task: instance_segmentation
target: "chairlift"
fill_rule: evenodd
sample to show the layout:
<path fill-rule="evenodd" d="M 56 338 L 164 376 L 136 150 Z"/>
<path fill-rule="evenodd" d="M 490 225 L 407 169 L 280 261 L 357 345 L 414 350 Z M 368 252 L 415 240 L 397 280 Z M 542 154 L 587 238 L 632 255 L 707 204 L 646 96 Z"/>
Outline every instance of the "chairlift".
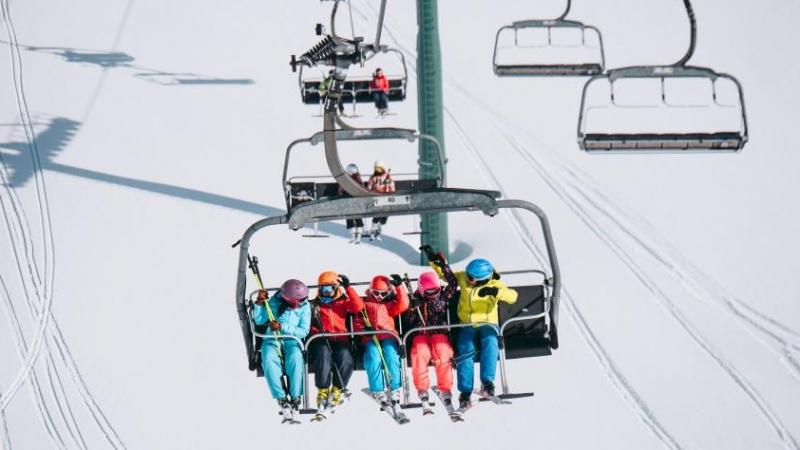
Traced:
<path fill-rule="evenodd" d="M 347 70 L 355 64 L 364 67 L 365 63 L 380 54 L 392 54 L 396 56 L 402 68 L 402 73 L 386 73 L 389 84 L 388 101 L 401 101 L 406 98 L 408 78 L 408 71 L 403 53 L 380 43 L 386 7 L 386 0 L 381 0 L 380 10 L 375 40 L 372 44 L 363 43 L 363 37 L 356 37 L 351 20 L 352 38 L 348 39 L 336 33 L 336 17 L 340 0 L 336 0 L 332 10 L 330 22 L 330 33 L 314 46 L 298 58 L 292 54 L 290 64 L 295 73 L 299 67 L 298 82 L 302 103 L 307 104 L 320 104 L 322 111 L 327 97 L 320 94 L 319 85 L 327 76 L 331 69 L 336 73 L 337 87 L 334 91 L 339 102 L 352 104 L 354 115 L 356 103 L 372 102 L 374 92 L 370 87 L 372 79 L 371 74 L 366 76 L 354 76 L 347 79 Z M 304 76 L 305 67 L 318 67 L 322 70 L 319 76 Z M 318 23 L 314 31 L 320 36 L 325 29 Z"/>
<path fill-rule="evenodd" d="M 651 153 L 686 152 L 734 152 L 742 149 L 748 140 L 748 127 L 742 86 L 734 76 L 714 71 L 710 68 L 686 65 L 694 52 L 696 44 L 696 21 L 690 0 L 683 0 L 690 23 L 690 43 L 688 51 L 682 59 L 670 66 L 638 66 L 614 69 L 588 79 L 583 89 L 577 134 L 580 148 L 588 152 L 647 152 Z M 589 97 L 598 95 L 604 100 L 597 104 L 590 104 Z M 648 121 L 649 125 L 640 126 L 643 121 Z"/>
<path fill-rule="evenodd" d="M 322 198 L 297 205 L 284 215 L 265 218 L 248 227 L 239 242 L 239 256 L 235 302 L 250 369 L 260 376 L 258 353 L 260 339 L 298 339 L 291 336 L 265 335 L 254 327 L 251 315 L 252 296 L 247 296 L 247 273 L 250 241 L 255 234 L 266 227 L 285 224 L 295 231 L 313 223 L 364 217 L 417 215 L 439 213 L 477 211 L 494 218 L 501 209 L 514 209 L 527 211 L 534 214 L 540 222 L 547 254 L 549 268 L 507 272 L 512 273 L 536 273 L 541 275 L 542 282 L 529 285 L 516 286 L 519 296 L 516 304 L 501 308 L 499 326 L 495 326 L 499 337 L 500 349 L 499 362 L 501 395 L 510 398 L 533 395 L 529 393 L 515 394 L 510 392 L 505 359 L 534 357 L 548 355 L 559 346 L 557 329 L 560 288 L 560 273 L 548 220 L 545 214 L 538 206 L 523 200 L 501 200 L 499 192 L 478 190 L 441 188 L 433 191 L 420 191 L 401 195 Z M 409 407 L 409 381 L 406 355 L 408 338 L 415 333 L 433 330 L 429 327 L 403 331 L 403 335 L 393 334 L 398 343 L 401 355 L 403 395 L 401 406 Z M 311 336 L 302 344 L 305 350 L 316 339 L 335 336 L 358 336 L 388 332 L 384 331 L 352 331 L 344 333 L 324 333 Z M 452 323 L 438 328 L 450 330 L 473 325 Z M 303 411 L 310 411 L 308 390 L 303 393 Z M 308 386 L 308 364 L 305 360 L 304 388 Z"/>
<path fill-rule="evenodd" d="M 431 168 L 437 175 L 433 178 L 423 179 L 414 174 L 394 174 L 396 187 L 395 195 L 399 195 L 445 187 L 446 183 L 443 151 L 437 140 L 431 136 L 418 133 L 414 130 L 397 128 L 349 128 L 334 131 L 336 141 L 395 140 L 404 140 L 412 143 L 421 140 L 430 142 L 435 146 L 439 164 Z M 310 137 L 293 141 L 286 149 L 282 180 L 282 187 L 284 191 L 287 211 L 307 202 L 324 198 L 340 196 L 340 185 L 336 180 L 328 181 L 332 175 L 317 176 L 309 175 L 289 177 L 289 166 L 293 150 L 300 144 L 316 145 L 325 140 L 325 132 L 318 132 Z M 376 193 L 366 192 L 372 196 Z"/>
<path fill-rule="evenodd" d="M 309 105 L 319 105 L 321 114 L 324 106 L 325 96 L 320 93 L 319 88 L 320 84 L 327 77 L 327 73 L 335 68 L 328 66 L 317 66 L 320 70 L 318 74 L 308 74 L 304 67 L 300 66 L 298 73 L 298 84 L 302 103 Z M 371 87 L 372 75 L 356 75 L 347 77 L 342 88 L 341 101 L 343 105 L 352 105 L 352 115 L 356 115 L 356 103 L 370 103 L 374 101 L 373 97 L 374 91 Z M 399 50 L 386 47 L 382 47 L 379 53 L 396 55 L 402 69 L 398 72 L 385 72 L 389 84 L 388 99 L 391 103 L 405 100 L 407 94 L 408 74 L 407 67 L 403 53 Z M 389 65 L 382 65 L 381 68 L 392 67 Z M 379 66 L 375 64 L 370 65 L 374 68 Z"/>
<path fill-rule="evenodd" d="M 566 20 L 572 1 L 568 0 L 565 10 L 562 15 L 555 19 L 537 19 L 518 21 L 501 28 L 497 31 L 493 56 L 493 69 L 496 76 L 589 76 L 602 73 L 606 65 L 601 32 L 595 27 L 578 21 Z M 511 53 L 516 53 L 524 57 L 525 62 L 510 61 L 501 63 L 498 58 Z M 576 43 L 558 43 L 554 36 L 554 32 L 558 38 L 563 35 L 580 36 L 580 41 Z M 543 42 L 530 44 L 525 41 L 534 36 L 544 38 Z M 507 46 L 502 45 L 513 35 L 513 41 Z"/>

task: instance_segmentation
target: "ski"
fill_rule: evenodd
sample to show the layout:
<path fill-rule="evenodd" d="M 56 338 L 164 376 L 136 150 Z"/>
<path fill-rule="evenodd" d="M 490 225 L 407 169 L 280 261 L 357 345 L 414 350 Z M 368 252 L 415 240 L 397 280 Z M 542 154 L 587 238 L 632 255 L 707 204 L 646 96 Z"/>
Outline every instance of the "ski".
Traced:
<path fill-rule="evenodd" d="M 446 401 L 441 392 L 437 387 L 433 387 L 432 390 L 436 394 L 440 401 L 444 406 L 452 422 L 459 422 L 464 421 L 459 411 L 455 409 L 452 403 L 452 397 L 449 402 Z"/>
<path fill-rule="evenodd" d="M 512 402 L 508 400 L 503 399 L 498 396 L 494 395 L 490 396 L 482 396 L 479 391 L 474 392 L 479 396 L 479 401 L 490 401 L 495 404 L 498 405 L 507 405 L 512 404 Z"/>
<path fill-rule="evenodd" d="M 396 410 L 389 404 L 384 404 L 370 392 L 368 388 L 363 388 L 362 391 L 363 393 L 375 401 L 380 407 L 381 411 L 384 411 L 398 423 L 398 424 L 402 425 L 411 421 L 403 412 Z"/>

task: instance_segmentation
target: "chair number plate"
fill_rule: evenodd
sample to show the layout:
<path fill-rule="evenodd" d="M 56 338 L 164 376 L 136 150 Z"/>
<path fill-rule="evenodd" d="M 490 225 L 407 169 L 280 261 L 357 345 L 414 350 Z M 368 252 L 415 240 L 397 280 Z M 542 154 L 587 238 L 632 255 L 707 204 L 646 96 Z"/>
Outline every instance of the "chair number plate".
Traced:
<path fill-rule="evenodd" d="M 373 200 L 373 205 L 376 207 L 390 206 L 397 205 L 410 205 L 410 196 L 406 195 L 401 196 L 384 196 L 378 197 Z"/>

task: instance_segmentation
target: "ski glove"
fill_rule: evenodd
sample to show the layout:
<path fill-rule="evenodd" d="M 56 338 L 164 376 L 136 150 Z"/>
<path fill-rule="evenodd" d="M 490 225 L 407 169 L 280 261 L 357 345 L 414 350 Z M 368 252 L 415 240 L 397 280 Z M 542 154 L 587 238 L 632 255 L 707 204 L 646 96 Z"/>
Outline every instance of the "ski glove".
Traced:
<path fill-rule="evenodd" d="M 391 284 L 396 287 L 401 285 L 403 282 L 403 278 L 398 274 L 391 274 L 390 277 L 391 279 L 390 284 Z"/>
<path fill-rule="evenodd" d="M 269 322 L 269 328 L 273 331 L 280 331 L 281 329 L 281 325 L 279 321 L 274 320 Z"/>
<path fill-rule="evenodd" d="M 410 309 L 418 308 L 418 307 L 422 305 L 423 301 L 422 297 L 415 293 L 415 294 L 411 296 L 410 303 Z"/>
<path fill-rule="evenodd" d="M 426 257 L 429 261 L 434 263 L 441 266 L 444 262 L 442 255 L 433 251 L 432 247 L 429 245 L 424 245 L 418 248 L 426 255 Z"/>
<path fill-rule="evenodd" d="M 268 294 L 266 290 L 259 290 L 258 293 L 257 298 L 255 303 L 259 305 L 263 305 L 265 301 L 268 297 Z"/>
<path fill-rule="evenodd" d="M 340 274 L 339 277 L 339 281 L 342 287 L 346 288 L 350 286 L 350 282 L 349 277 L 343 274 Z"/>
<path fill-rule="evenodd" d="M 497 287 L 483 287 L 478 291 L 478 295 L 483 297 L 484 296 L 495 296 L 499 293 L 497 292 L 499 291 Z"/>

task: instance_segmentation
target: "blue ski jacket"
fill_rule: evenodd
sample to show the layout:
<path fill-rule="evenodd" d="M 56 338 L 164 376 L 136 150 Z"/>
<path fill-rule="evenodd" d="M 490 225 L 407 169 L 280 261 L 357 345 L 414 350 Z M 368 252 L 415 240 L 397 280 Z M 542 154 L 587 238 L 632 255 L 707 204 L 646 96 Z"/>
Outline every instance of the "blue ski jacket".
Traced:
<path fill-rule="evenodd" d="M 310 327 L 311 311 L 308 301 L 303 301 L 297 308 L 293 309 L 289 308 L 283 300 L 279 291 L 269 299 L 268 304 L 277 321 L 281 324 L 280 334 L 289 335 L 304 339 L 309 333 Z M 253 318 L 256 325 L 264 325 L 270 320 L 265 305 L 254 304 Z M 275 334 L 270 328 L 264 334 Z"/>

